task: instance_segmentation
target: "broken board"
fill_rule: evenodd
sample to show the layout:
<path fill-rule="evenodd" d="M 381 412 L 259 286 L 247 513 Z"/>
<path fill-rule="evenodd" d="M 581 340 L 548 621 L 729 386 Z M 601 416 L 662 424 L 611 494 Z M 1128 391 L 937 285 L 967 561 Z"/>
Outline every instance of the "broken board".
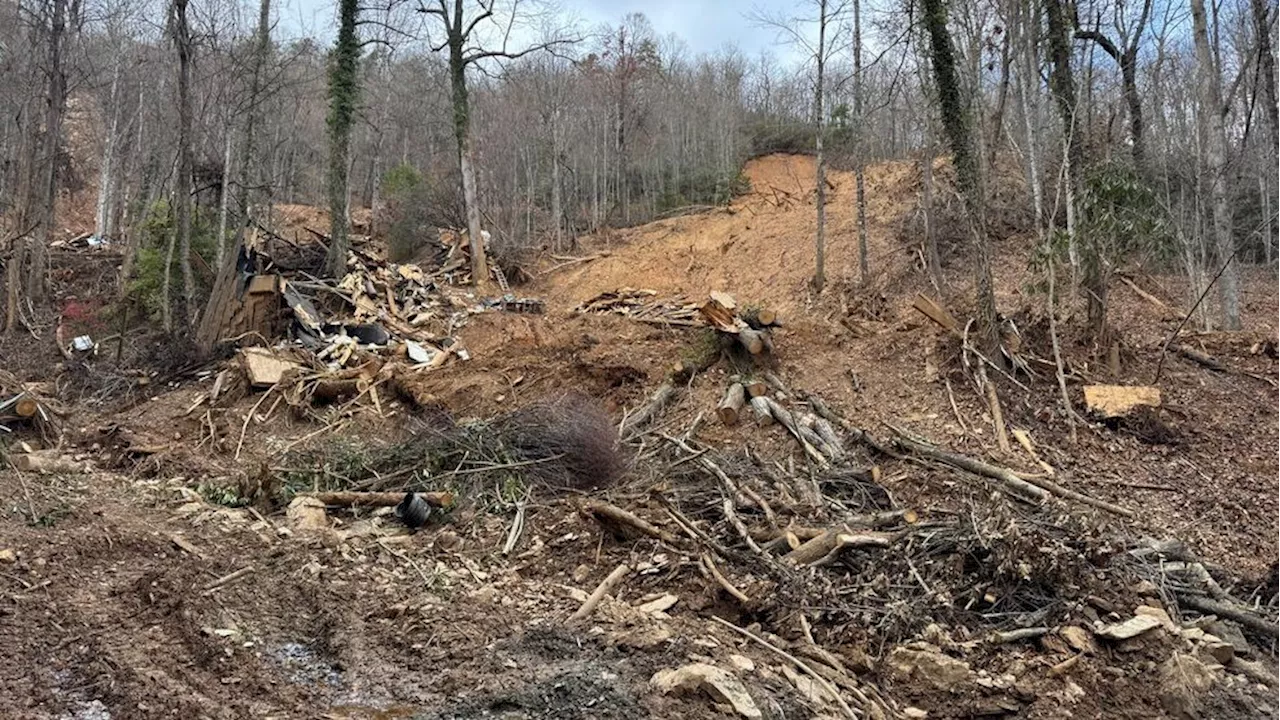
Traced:
<path fill-rule="evenodd" d="M 250 347 L 240 350 L 240 361 L 252 387 L 258 388 L 271 387 L 280 382 L 286 372 L 302 368 L 298 363 L 279 357 L 266 348 Z"/>
<path fill-rule="evenodd" d="M 1088 385 L 1083 388 L 1086 406 L 1091 411 L 1104 418 L 1112 418 L 1127 415 L 1136 407 L 1142 406 L 1157 407 L 1161 405 L 1161 394 L 1158 388 L 1145 386 Z"/>

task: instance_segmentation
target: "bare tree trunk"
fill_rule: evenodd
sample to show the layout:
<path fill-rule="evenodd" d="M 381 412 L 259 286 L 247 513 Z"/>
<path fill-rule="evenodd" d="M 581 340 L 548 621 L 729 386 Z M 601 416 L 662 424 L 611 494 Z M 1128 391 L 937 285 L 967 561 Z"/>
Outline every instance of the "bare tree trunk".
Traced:
<path fill-rule="evenodd" d="M 1263 93 L 1271 138 L 1270 146 L 1273 150 L 1280 146 L 1280 119 L 1276 116 L 1280 110 L 1277 106 L 1276 72 L 1271 35 L 1271 25 L 1275 4 L 1264 0 L 1250 0 L 1257 41 L 1258 62 L 1262 81 Z"/>
<path fill-rule="evenodd" d="M 178 54 L 179 68 L 177 88 L 179 121 L 178 136 L 178 166 L 175 187 L 175 204 L 178 238 L 178 258 L 183 277 L 183 314 L 181 321 L 184 326 L 190 327 L 196 318 L 194 275 L 191 262 L 192 206 L 192 112 L 190 93 L 191 38 L 187 15 L 188 0 L 172 0 L 170 26 L 171 35 Z"/>
<path fill-rule="evenodd" d="M 1238 265 L 1234 257 L 1232 214 L 1227 191 L 1226 142 L 1220 81 L 1209 43 L 1204 0 L 1192 0 L 1193 31 L 1197 61 L 1197 81 L 1200 98 L 1202 125 L 1206 130 L 1205 169 L 1210 186 L 1215 246 L 1218 262 L 1225 265 L 1220 284 L 1220 292 L 1223 326 L 1229 330 L 1240 330 L 1239 286 Z"/>
<path fill-rule="evenodd" d="M 220 190 L 218 224 L 216 241 L 215 264 L 216 269 L 222 267 L 226 253 L 226 232 L 228 221 L 228 209 L 230 193 L 230 182 L 232 159 L 232 127 L 229 122 L 225 130 L 222 181 Z"/>
<path fill-rule="evenodd" d="M 553 245 L 557 250 L 563 250 L 563 237 L 562 232 L 563 226 L 560 169 L 561 160 L 560 153 L 560 126 L 559 117 L 560 111 L 558 107 L 551 113 L 552 152 L 551 169 L 551 180 L 552 186 L 551 209 L 554 224 Z"/>
<path fill-rule="evenodd" d="M 821 292 L 825 283 L 824 261 L 825 257 L 825 220 L 826 186 L 825 160 L 823 152 L 823 142 L 825 130 L 824 83 L 825 37 L 827 22 L 827 0 L 819 0 L 819 39 L 817 49 L 817 74 L 815 94 L 816 132 L 815 144 L 816 154 L 816 204 L 817 208 L 816 259 L 814 287 L 817 292 Z"/>
<path fill-rule="evenodd" d="M 934 227 L 933 204 L 934 183 L 933 176 L 934 149 L 931 139 L 927 139 L 921 155 L 922 189 L 922 204 L 925 240 L 928 268 L 931 280 L 935 289 L 940 291 L 942 286 L 942 270 L 936 232 Z"/>
<path fill-rule="evenodd" d="M 169 217 L 171 226 L 168 234 L 161 293 L 162 297 L 161 308 L 163 329 L 167 332 L 173 332 L 174 328 L 172 313 L 172 269 L 178 235 L 177 227 L 173 219 L 172 209 L 173 203 L 170 203 L 171 209 Z"/>
<path fill-rule="evenodd" d="M 261 0 L 252 61 L 249 99 L 245 122 L 243 149 L 238 175 L 237 204 L 241 216 L 236 233 L 236 242 L 230 254 L 232 261 L 238 255 L 247 222 L 253 215 L 251 208 L 257 198 L 270 193 L 257 186 L 266 184 L 262 170 L 265 166 L 269 172 L 273 170 L 270 162 L 263 162 L 257 156 L 257 133 L 260 125 L 262 96 L 262 77 L 270 52 L 270 0 Z"/>
<path fill-rule="evenodd" d="M 470 111 L 463 53 L 463 43 L 465 39 L 461 34 L 462 17 L 460 13 L 454 20 L 460 31 L 455 37 L 451 36 L 449 46 L 450 56 L 449 60 L 452 94 L 454 129 L 458 147 L 471 260 L 472 281 L 478 288 L 487 285 L 488 271 L 483 242 L 470 133 Z"/>
<path fill-rule="evenodd" d="M 1264 258 L 1265 263 L 1269 268 L 1272 264 L 1274 258 L 1273 251 L 1273 241 L 1274 235 L 1272 213 L 1273 194 L 1267 191 L 1267 180 L 1264 173 L 1258 173 L 1259 196 L 1264 218 L 1263 234 Z"/>
<path fill-rule="evenodd" d="M 104 143 L 103 155 L 99 175 L 99 183 L 95 217 L 95 235 L 100 238 L 107 238 L 113 234 L 112 222 L 114 215 L 115 163 L 118 144 L 120 108 L 119 93 L 119 84 L 121 73 L 121 59 L 118 54 L 114 62 L 110 95 L 111 117 Z"/>
<path fill-rule="evenodd" d="M 57 193 L 59 152 L 63 117 L 67 98 L 66 75 L 63 63 L 68 9 L 67 0 L 54 0 L 49 39 L 48 102 L 45 120 L 42 173 L 38 186 L 41 203 L 39 224 L 35 238 L 28 238 L 26 290 L 29 302 L 44 298 L 48 247 L 54 229 Z M 75 0 L 70 11 L 73 20 L 79 13 L 79 1 Z"/>
<path fill-rule="evenodd" d="M 861 0 L 853 0 L 854 43 L 853 54 L 854 76 L 853 99 L 856 128 L 855 133 L 855 173 L 860 281 L 865 285 L 869 279 L 869 260 L 868 255 L 865 186 L 866 144 L 864 140 L 865 130 L 865 120 L 863 112 L 862 41 L 861 18 Z"/>
<path fill-rule="evenodd" d="M 1122 75 L 1123 94 L 1127 105 L 1130 125 L 1131 152 L 1135 167 L 1140 175 L 1146 177 L 1148 172 L 1146 154 L 1144 125 L 1141 101 L 1137 86 L 1137 61 L 1141 38 L 1151 14 L 1152 0 L 1143 0 L 1143 6 L 1138 20 L 1124 48 L 1120 48 L 1099 30 L 1084 30 L 1077 27 L 1074 37 L 1093 41 L 1118 64 Z"/>

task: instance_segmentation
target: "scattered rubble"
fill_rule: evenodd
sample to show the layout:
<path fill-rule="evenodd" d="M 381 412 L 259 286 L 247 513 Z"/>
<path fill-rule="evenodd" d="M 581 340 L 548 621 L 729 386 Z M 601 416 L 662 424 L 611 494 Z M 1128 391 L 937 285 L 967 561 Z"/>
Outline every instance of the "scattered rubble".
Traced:
<path fill-rule="evenodd" d="M 660 671 L 653 676 L 651 683 L 655 689 L 664 694 L 676 692 L 695 693 L 701 690 L 715 702 L 730 706 L 737 715 L 748 719 L 763 718 L 763 715 L 741 681 L 723 669 L 704 663 L 695 663 L 678 668 Z"/>

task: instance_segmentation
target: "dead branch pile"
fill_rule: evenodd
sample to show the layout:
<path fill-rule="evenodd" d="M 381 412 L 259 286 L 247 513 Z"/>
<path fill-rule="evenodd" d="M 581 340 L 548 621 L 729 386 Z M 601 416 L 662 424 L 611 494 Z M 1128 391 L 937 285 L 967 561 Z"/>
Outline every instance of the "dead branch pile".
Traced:
<path fill-rule="evenodd" d="M 367 490 L 371 491 L 455 489 L 463 499 L 475 495 L 468 488 L 499 485 L 501 491 L 523 493 L 533 486 L 549 489 L 586 489 L 612 486 L 624 470 L 624 461 L 609 419 L 593 400 L 579 395 L 567 395 L 543 401 L 486 421 L 455 424 L 446 419 L 421 430 L 402 442 L 381 446 L 345 445 L 303 449 L 286 455 L 277 472 L 285 486 L 298 491 Z"/>

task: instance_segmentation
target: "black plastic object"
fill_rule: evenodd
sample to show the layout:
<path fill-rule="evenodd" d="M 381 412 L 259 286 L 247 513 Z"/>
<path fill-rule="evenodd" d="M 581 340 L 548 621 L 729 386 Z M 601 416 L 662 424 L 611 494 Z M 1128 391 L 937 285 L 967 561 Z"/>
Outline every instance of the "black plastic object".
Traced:
<path fill-rule="evenodd" d="M 395 509 L 395 514 L 411 529 L 418 529 L 427 522 L 432 508 L 422 497 L 415 493 L 409 491 Z"/>

